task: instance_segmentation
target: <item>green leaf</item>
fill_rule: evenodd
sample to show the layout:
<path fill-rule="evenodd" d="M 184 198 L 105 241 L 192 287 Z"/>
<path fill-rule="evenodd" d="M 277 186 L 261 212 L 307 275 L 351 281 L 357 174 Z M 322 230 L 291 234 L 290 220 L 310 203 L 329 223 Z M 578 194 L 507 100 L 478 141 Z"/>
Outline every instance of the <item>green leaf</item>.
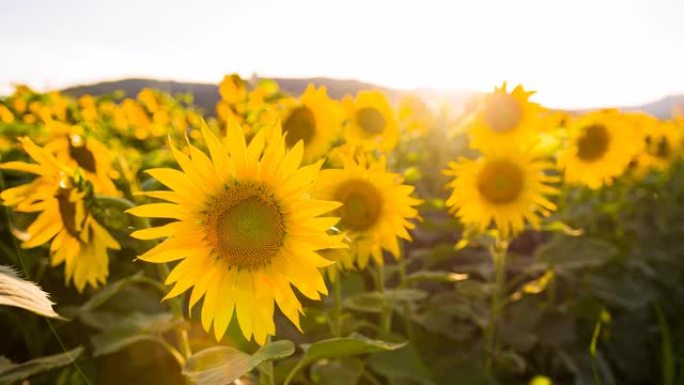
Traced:
<path fill-rule="evenodd" d="M 448 283 L 460 281 L 465 280 L 469 278 L 468 274 L 450 272 L 446 271 L 419 271 L 414 273 L 410 274 L 406 277 L 406 282 L 409 283 L 426 281 L 439 282 L 444 282 Z"/>
<path fill-rule="evenodd" d="M 559 235 L 547 243 L 539 247 L 536 253 L 536 257 L 540 260 L 554 266 L 558 269 L 574 269 L 600 266 L 606 263 L 617 254 L 617 248 L 610 243 L 600 239 L 585 237 L 572 237 Z"/>
<path fill-rule="evenodd" d="M 94 349 L 93 355 L 98 356 L 116 352 L 134 343 L 145 340 L 160 342 L 161 334 L 180 326 L 184 321 L 176 319 L 170 313 L 164 313 L 151 315 L 145 314 L 135 313 L 116 326 L 100 334 L 93 336 L 91 339 Z"/>
<path fill-rule="evenodd" d="M 383 293 L 377 292 L 363 293 L 347 298 L 344 302 L 344 306 L 350 309 L 358 311 L 376 313 L 380 313 L 385 305 L 394 306 L 398 304 L 403 304 L 422 300 L 427 297 L 427 293 L 421 290 L 413 289 L 394 289 L 392 290 L 387 290 Z"/>
<path fill-rule="evenodd" d="M 157 282 L 144 277 L 142 271 L 133 275 L 112 283 L 98 291 L 85 303 L 79 309 L 80 312 L 89 312 L 107 302 L 129 285 L 139 283 L 143 283 L 157 286 Z"/>
<path fill-rule="evenodd" d="M 352 358 L 335 360 L 323 360 L 316 363 L 311 366 L 311 377 L 314 383 L 324 385 L 355 385 L 358 383 L 363 371 L 363 364 L 360 360 Z"/>
<path fill-rule="evenodd" d="M 0 356 L 0 383 L 10 383 L 28 378 L 32 375 L 52 369 L 62 367 L 70 364 L 79 356 L 83 353 L 84 349 L 82 346 L 59 354 L 37 358 L 21 363 L 13 363 L 5 358 Z"/>
<path fill-rule="evenodd" d="M 359 334 L 354 333 L 348 337 L 335 338 L 319 341 L 311 345 L 295 367 L 288 375 L 284 384 L 288 385 L 296 373 L 304 367 L 309 364 L 320 359 L 345 357 L 364 354 L 395 350 L 405 346 L 408 342 L 398 343 L 393 343 L 377 340 L 373 340 Z"/>
<path fill-rule="evenodd" d="M 387 378 L 392 383 L 400 383 L 404 380 L 409 380 L 409 383 L 418 383 L 426 385 L 432 385 L 433 383 L 430 379 L 430 373 L 429 371 L 412 345 L 408 345 L 400 349 L 373 354 L 368 360 L 369 367 L 375 372 Z"/>
<path fill-rule="evenodd" d="M 50 318 L 61 318 L 52 308 L 53 303 L 49 299 L 48 293 L 44 292 L 39 286 L 32 282 L 19 278 L 17 274 L 12 268 L 5 266 L 0 266 L 0 305 L 11 306 L 21 308 L 42 316 Z"/>
<path fill-rule="evenodd" d="M 218 346 L 203 350 L 189 357 L 181 372 L 198 385 L 224 385 L 229 384 L 254 369 L 263 362 L 285 358 L 294 353 L 295 348 L 294 343 L 288 340 L 282 340 L 267 344 L 252 355 L 242 352 L 234 348 L 226 346 Z"/>
<path fill-rule="evenodd" d="M 575 237 L 584 235 L 584 229 L 576 229 L 561 221 L 554 221 L 547 224 L 542 225 L 542 230 L 562 233 L 568 236 Z"/>

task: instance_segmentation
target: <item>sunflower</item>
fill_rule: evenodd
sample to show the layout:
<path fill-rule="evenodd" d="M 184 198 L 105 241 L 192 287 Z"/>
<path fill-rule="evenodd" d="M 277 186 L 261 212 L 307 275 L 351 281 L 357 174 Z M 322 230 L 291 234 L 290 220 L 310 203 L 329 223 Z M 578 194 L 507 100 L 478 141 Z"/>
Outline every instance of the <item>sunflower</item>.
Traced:
<path fill-rule="evenodd" d="M 2 104 L 0 104 L 0 122 L 5 123 L 13 123 L 15 119 L 15 118 L 11 110 Z"/>
<path fill-rule="evenodd" d="M 550 184 L 559 178 L 545 174 L 553 166 L 550 162 L 537 159 L 528 154 L 510 148 L 488 156 L 482 156 L 475 160 L 462 158 L 457 162 L 451 162 L 444 174 L 456 177 L 448 184 L 453 190 L 446 203 L 450 208 L 450 212 L 456 216 L 468 227 L 473 228 L 482 233 L 486 231 L 492 222 L 505 239 L 523 230 L 527 221 L 535 228 L 539 227 L 540 215 L 546 215 L 551 211 L 556 209 L 556 205 L 547 199 L 547 195 L 557 194 L 558 190 Z"/>
<path fill-rule="evenodd" d="M 569 143 L 559 155 L 558 160 L 559 167 L 565 171 L 565 180 L 570 183 L 578 183 L 585 184 L 591 188 L 597 188 L 604 184 L 610 184 L 614 178 L 622 174 L 635 156 L 641 150 L 642 140 L 637 128 L 615 110 L 604 110 L 587 114 L 573 122 L 570 122 L 568 136 Z"/>
<path fill-rule="evenodd" d="M 120 245 L 94 218 L 85 204 L 85 199 L 88 189 L 84 181 L 75 176 L 74 170 L 61 163 L 46 150 L 37 146 L 28 138 L 19 138 L 22 147 L 37 164 L 14 161 L 0 164 L 1 169 L 26 172 L 38 175 L 31 183 L 4 190 L 0 195 L 4 205 L 13 207 L 20 212 L 39 212 L 38 216 L 26 231 L 26 240 L 20 245 L 24 248 L 38 247 L 52 240 L 50 248 L 51 264 L 55 266 L 65 263 L 65 278 L 67 284 L 73 282 L 78 291 L 82 292 L 87 283 L 94 287 L 105 283 L 108 275 L 108 260 L 107 249 L 120 249 Z"/>
<path fill-rule="evenodd" d="M 230 105 L 231 105 L 243 102 L 247 99 L 247 83 L 237 74 L 231 74 L 229 75 L 225 75 L 219 86 L 219 92 L 223 101 Z"/>
<path fill-rule="evenodd" d="M 337 135 L 340 124 L 331 101 L 327 94 L 325 85 L 317 89 L 310 83 L 306 90 L 299 100 L 289 99 L 282 102 L 286 107 L 281 114 L 282 124 L 282 129 L 286 135 L 286 144 L 291 148 L 301 140 L 304 144 L 303 162 L 309 164 L 323 157 L 330 148 L 333 141 Z"/>
<path fill-rule="evenodd" d="M 416 95 L 406 95 L 399 101 L 398 114 L 400 124 L 405 131 L 410 133 L 423 134 L 430 129 L 434 127 L 436 123 L 436 119 L 433 113 L 420 97 Z"/>
<path fill-rule="evenodd" d="M 633 165 L 638 176 L 642 176 L 653 170 L 662 171 L 668 168 L 671 163 L 681 155 L 681 150 L 684 138 L 684 133 L 681 127 L 678 127 L 675 121 L 661 121 L 651 116 L 643 114 L 630 114 L 627 117 L 634 121 L 643 139 L 643 148 L 636 156 L 633 161 Z"/>
<path fill-rule="evenodd" d="M 507 89 L 507 85 L 505 82 L 500 88 L 496 88 L 494 92 L 483 96 L 465 123 L 465 128 L 470 135 L 470 147 L 484 151 L 495 150 L 501 147 L 514 147 L 525 148 L 536 141 L 540 123 L 538 116 L 541 106 L 530 102 L 529 98 L 534 92 L 525 91 L 523 87 L 519 85 L 509 93 Z"/>
<path fill-rule="evenodd" d="M 318 250 L 343 247 L 342 236 L 327 233 L 339 219 L 322 215 L 340 206 L 338 202 L 311 199 L 310 189 L 319 172 L 322 161 L 299 168 L 304 148 L 300 142 L 288 150 L 280 129 L 258 131 L 247 146 L 243 129 L 234 123 L 228 126 L 227 139 L 224 143 L 205 126 L 201 131 L 211 157 L 190 144 L 188 156 L 171 145 L 172 151 L 182 170 L 166 169 L 151 169 L 146 172 L 172 190 L 147 192 L 148 196 L 162 199 L 169 202 L 145 204 L 129 210 L 131 214 L 144 217 L 167 218 L 176 220 L 161 226 L 137 231 L 131 235 L 139 239 L 167 239 L 139 257 L 146 262 L 160 263 L 180 260 L 168 277 L 166 284 L 175 284 L 167 298 L 176 296 L 191 288 L 190 309 L 204 296 L 201 314 L 202 325 L 208 332 L 212 324 L 217 341 L 222 338 L 234 312 L 243 333 L 248 339 L 253 336 L 257 343 L 264 344 L 267 335 L 275 335 L 274 300 L 285 315 L 299 328 L 299 317 L 302 307 L 293 290 L 292 285 L 308 298 L 318 300 L 327 290 L 319 269 L 332 263 L 319 255 Z"/>
<path fill-rule="evenodd" d="M 413 186 L 403 184 L 402 176 L 386 171 L 386 161 L 383 157 L 378 162 L 369 163 L 365 157 L 343 156 L 342 160 L 344 165 L 342 169 L 325 169 L 314 187 L 314 196 L 320 199 L 340 201 L 343 205 L 334 213 L 340 217 L 340 228 L 352 240 L 350 252 L 359 267 L 364 268 L 372 255 L 376 263 L 383 265 L 382 251 L 386 250 L 397 259 L 400 254 L 398 238 L 412 240 L 407 229 L 414 229 L 415 225 L 410 220 L 418 217 L 418 210 L 414 207 L 422 202 L 411 195 L 414 190 Z"/>
<path fill-rule="evenodd" d="M 59 161 L 74 169 L 79 167 L 87 179 L 92 182 L 95 192 L 113 196 L 121 196 L 111 179 L 113 173 L 112 162 L 109 149 L 95 138 L 85 137 L 83 129 L 78 126 L 72 126 L 51 120 L 47 126 L 54 139 L 45 145 L 45 149 L 54 154 Z"/>
<path fill-rule="evenodd" d="M 399 134 L 398 125 L 391 107 L 385 95 L 379 91 L 360 91 L 353 100 L 349 95 L 343 100 L 348 120 L 345 130 L 345 137 L 348 142 L 353 145 L 360 145 L 366 149 L 378 149 L 382 151 L 390 151 L 397 143 Z"/>

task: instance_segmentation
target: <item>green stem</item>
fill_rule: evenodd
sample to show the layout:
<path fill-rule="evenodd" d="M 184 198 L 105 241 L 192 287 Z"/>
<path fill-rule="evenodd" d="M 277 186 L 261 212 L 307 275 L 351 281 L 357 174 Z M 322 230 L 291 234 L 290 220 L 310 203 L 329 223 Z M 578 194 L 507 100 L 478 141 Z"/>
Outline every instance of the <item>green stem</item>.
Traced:
<path fill-rule="evenodd" d="M 404 318 L 404 323 L 406 334 L 410 340 L 413 340 L 414 334 L 414 330 L 413 323 L 411 317 L 411 309 L 408 302 L 403 304 Z M 408 286 L 406 269 L 407 261 L 402 258 L 399 262 L 399 268 L 400 280 L 399 287 L 403 289 Z M 402 244 L 402 251 L 401 255 L 404 256 L 403 249 L 403 241 Z"/>
<path fill-rule="evenodd" d="M 493 358 L 498 351 L 496 334 L 498 318 L 503 309 L 506 288 L 505 277 L 505 262 L 508 249 L 508 241 L 503 239 L 498 238 L 495 243 L 495 246 L 489 250 L 493 260 L 495 279 L 495 290 L 491 299 L 491 304 L 488 323 L 484 332 L 486 357 L 485 362 L 485 374 L 488 379 L 493 380 L 492 368 L 493 364 Z"/>
<path fill-rule="evenodd" d="M 192 354 L 189 343 L 187 331 L 183 328 L 176 328 L 175 330 L 180 350 L 184 357 L 188 359 Z M 180 297 L 175 297 L 168 300 L 169 305 L 175 318 L 183 320 L 185 319 L 182 308 L 182 305 Z M 165 282 L 170 272 L 168 265 L 165 262 L 157 265 L 159 275 L 162 282 Z"/>
<path fill-rule="evenodd" d="M 550 265 L 549 268 L 554 274 L 553 277 L 549 283 L 547 289 L 547 305 L 549 308 L 553 307 L 556 301 L 557 285 L 556 281 L 557 277 L 556 272 L 553 265 Z"/>
<path fill-rule="evenodd" d="M 381 385 L 383 384 L 368 371 L 364 369 L 362 372 L 362 376 L 369 382 L 373 385 Z"/>
<path fill-rule="evenodd" d="M 275 385 L 274 374 L 274 367 L 273 360 L 268 360 L 260 365 L 259 370 L 260 377 L 259 378 L 259 383 L 262 385 Z M 271 344 L 272 340 L 272 336 L 267 334 L 265 345 Z"/>
<path fill-rule="evenodd" d="M 173 357 L 178 363 L 181 369 L 185 366 L 186 358 L 173 346 L 167 342 L 164 338 L 160 337 L 156 341 L 165 348 Z"/>
<path fill-rule="evenodd" d="M 383 304 L 381 309 L 380 320 L 380 328 L 383 333 L 389 334 L 391 330 L 392 318 L 392 308 L 385 297 L 385 275 L 384 266 L 378 264 L 377 269 L 377 290 L 382 294 L 383 300 Z"/>
<path fill-rule="evenodd" d="M 342 333 L 342 309 L 341 286 L 341 282 L 340 272 L 338 271 L 333 284 L 333 298 L 334 302 L 333 317 L 333 333 L 335 337 L 341 337 Z"/>
<path fill-rule="evenodd" d="M 189 343 L 188 335 L 186 329 L 176 328 L 175 330 L 180 350 L 185 359 L 186 359 L 192 355 Z M 95 199 L 107 202 L 113 205 L 116 205 L 123 209 L 127 209 L 135 207 L 135 204 L 129 200 L 124 198 L 104 196 L 97 195 Z M 174 317 L 181 320 L 185 320 L 182 303 L 180 297 L 176 297 L 169 299 L 168 303 Z M 170 272 L 168 265 L 166 263 L 156 264 L 159 277 L 163 286 Z M 151 228 L 150 221 L 146 218 L 134 217 L 135 224 L 139 228 Z"/>

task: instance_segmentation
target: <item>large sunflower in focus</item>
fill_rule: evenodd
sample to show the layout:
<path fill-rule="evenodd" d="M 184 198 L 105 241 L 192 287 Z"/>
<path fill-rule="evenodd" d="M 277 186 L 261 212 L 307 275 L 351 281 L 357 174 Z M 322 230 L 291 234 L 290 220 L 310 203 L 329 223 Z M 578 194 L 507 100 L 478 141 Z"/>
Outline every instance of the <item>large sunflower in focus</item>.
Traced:
<path fill-rule="evenodd" d="M 86 188 L 84 182 L 75 177 L 73 171 L 62 164 L 44 149 L 37 146 L 28 138 L 19 138 L 23 148 L 37 164 L 20 162 L 9 162 L 0 164 L 1 169 L 32 173 L 38 176 L 33 182 L 16 187 L 7 189 L 0 194 L 4 205 L 14 207 L 18 212 L 39 213 L 36 219 L 26 230 L 26 240 L 20 245 L 24 248 L 38 247 L 52 240 L 50 248 L 51 263 L 54 267 L 65 262 L 65 277 L 68 285 L 72 280 L 79 293 L 89 284 L 94 287 L 104 284 L 108 275 L 108 262 L 107 249 L 120 249 L 118 242 L 96 221 L 85 204 Z"/>
<path fill-rule="evenodd" d="M 343 247 L 342 236 L 327 234 L 339 219 L 322 215 L 338 207 L 340 203 L 311 199 L 309 191 L 318 175 L 322 162 L 299 168 L 304 147 L 300 143 L 288 150 L 280 129 L 259 130 L 247 146 L 243 129 L 234 123 L 229 125 L 225 144 L 204 126 L 202 132 L 210 157 L 193 146 L 189 146 L 190 157 L 172 147 L 172 151 L 182 171 L 164 168 L 146 171 L 154 178 L 169 187 L 171 191 L 146 192 L 148 196 L 162 199 L 169 202 L 145 204 L 128 211 L 132 214 L 144 217 L 169 218 L 175 220 L 161 226 L 134 232 L 132 236 L 139 239 L 167 238 L 162 242 L 139 257 L 144 261 L 159 263 L 180 260 L 167 279 L 167 284 L 175 284 L 167 297 L 174 297 L 191 288 L 190 308 L 204 297 L 201 314 L 202 326 L 208 331 L 213 323 L 215 337 L 221 340 L 234 313 L 245 336 L 263 345 L 268 335 L 275 335 L 274 300 L 285 315 L 298 327 L 302 307 L 293 290 L 292 284 L 309 299 L 319 299 L 327 290 L 319 269 L 331 263 L 319 255 L 318 250 Z"/>
<path fill-rule="evenodd" d="M 470 136 L 470 147 L 486 151 L 503 147 L 516 147 L 525 149 L 536 141 L 540 123 L 538 115 L 540 109 L 539 105 L 530 102 L 529 98 L 534 92 L 525 91 L 523 87 L 519 85 L 509 92 L 505 82 L 501 87 L 496 88 L 494 92 L 483 96 L 475 110 L 465 124 Z"/>
<path fill-rule="evenodd" d="M 408 230 L 416 227 L 410 220 L 418 217 L 418 210 L 414 207 L 422 202 L 411 195 L 414 190 L 413 186 L 402 184 L 403 180 L 399 174 L 387 172 L 385 159 L 369 164 L 364 157 L 343 156 L 343 169 L 325 169 L 315 185 L 314 196 L 322 199 L 339 201 L 343 205 L 334 213 L 340 217 L 339 227 L 352 240 L 350 252 L 360 268 L 365 268 L 371 256 L 379 264 L 383 264 L 382 250 L 387 250 L 396 258 L 400 256 L 399 238 L 411 240 Z"/>
<path fill-rule="evenodd" d="M 368 150 L 377 148 L 382 151 L 389 151 L 397 144 L 399 133 L 398 124 L 393 111 L 386 96 L 381 91 L 362 91 L 357 93 L 356 98 L 347 97 L 343 100 L 348 120 L 345 130 L 345 139 L 352 145 L 359 145 Z"/>
<path fill-rule="evenodd" d="M 281 103 L 285 105 L 281 115 L 282 127 L 288 147 L 292 148 L 298 141 L 303 141 L 304 147 L 303 162 L 307 164 L 316 161 L 326 154 L 339 131 L 340 122 L 324 86 L 317 89 L 310 84 L 298 101 L 289 98 Z"/>
<path fill-rule="evenodd" d="M 568 143 L 558 157 L 558 164 L 565 172 L 565 180 L 569 183 L 576 183 L 585 184 L 591 188 L 597 188 L 604 184 L 610 184 L 614 178 L 622 174 L 635 156 L 642 149 L 642 138 L 634 124 L 614 110 L 605 110 L 588 114 L 570 123 Z"/>
<path fill-rule="evenodd" d="M 547 199 L 548 195 L 555 194 L 559 191 L 549 184 L 559 179 L 546 174 L 546 170 L 552 168 L 552 164 L 546 161 L 538 160 L 527 154 L 511 150 L 507 150 L 473 160 L 462 158 L 457 162 L 451 162 L 450 167 L 444 174 L 456 177 L 448 184 L 453 190 L 446 203 L 450 208 L 451 213 L 456 215 L 466 226 L 474 228 L 480 232 L 485 232 L 493 222 L 503 237 L 507 238 L 523 230 L 526 222 L 537 228 L 540 222 L 540 214 L 545 215 L 556 209 L 556 205 Z"/>
<path fill-rule="evenodd" d="M 58 160 L 73 169 L 79 167 L 87 179 L 91 181 L 96 192 L 112 196 L 121 196 L 111 179 L 113 169 L 109 149 L 99 141 L 91 137 L 85 137 L 83 129 L 77 126 L 70 126 L 60 122 L 52 121 L 47 126 L 53 139 L 45 145 L 45 149 L 54 154 Z"/>

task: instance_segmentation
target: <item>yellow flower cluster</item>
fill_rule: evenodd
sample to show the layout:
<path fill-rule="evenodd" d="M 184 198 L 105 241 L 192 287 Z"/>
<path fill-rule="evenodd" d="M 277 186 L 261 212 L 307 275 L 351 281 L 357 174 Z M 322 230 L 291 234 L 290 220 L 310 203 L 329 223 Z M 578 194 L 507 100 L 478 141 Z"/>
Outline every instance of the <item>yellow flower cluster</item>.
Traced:
<path fill-rule="evenodd" d="M 193 109 L 159 91 L 143 89 L 135 99 L 85 96 L 74 99 L 55 93 L 41 95 L 22 87 L 13 95 L 1 101 L 3 123 L 9 129 L 30 133 L 43 148 L 24 138 L 21 146 L 36 163 L 4 162 L 3 169 L 38 174 L 34 180 L 2 192 L 3 203 L 21 212 L 41 213 L 26 232 L 24 247 L 37 247 L 49 242 L 54 265 L 66 261 L 66 276 L 80 290 L 103 283 L 107 275 L 107 250 L 121 247 L 96 218 L 102 200 L 141 201 L 145 203 L 127 210 L 134 216 L 153 219 L 152 226 L 132 232 L 132 238 L 163 241 L 140 256 L 141 260 L 156 263 L 178 262 L 166 281 L 174 286 L 166 297 L 173 297 L 191 289 L 190 307 L 203 298 L 201 324 L 221 339 L 234 313 L 245 336 L 263 344 L 268 335 L 275 335 L 274 304 L 299 328 L 299 315 L 304 311 L 292 287 L 312 300 L 328 293 L 321 272 L 341 258 L 340 268 L 366 267 L 371 256 L 377 264 L 384 264 L 383 251 L 400 258 L 399 238 L 409 240 L 420 201 L 412 196 L 415 187 L 404 184 L 401 175 L 390 171 L 387 156 L 399 141 L 399 121 L 386 96 L 380 91 L 365 91 L 341 101 L 330 98 L 325 87 L 308 86 L 299 98 L 285 94 L 271 81 L 260 81 L 253 85 L 236 75 L 228 75 L 219 85 L 220 100 L 216 108 L 217 119 L 206 124 Z M 142 167 L 157 182 L 169 189 L 153 191 L 138 187 L 137 170 Z M 425 125 L 426 108 L 423 103 L 416 119 Z M 406 131 L 426 130 L 410 123 Z M 160 167 L 174 161 L 180 169 Z M 35 119 L 23 118 L 34 111 Z M 12 146 L 5 152 L 15 157 Z M 164 136 L 170 137 L 167 151 Z"/>
<path fill-rule="evenodd" d="M 533 93 L 518 86 L 509 92 L 505 84 L 493 92 L 482 96 L 463 120 L 459 132 L 465 132 L 471 148 L 477 152 L 475 157 L 463 157 L 451 164 L 445 174 L 454 177 L 450 184 L 452 191 L 447 203 L 453 213 L 467 226 L 484 233 L 492 223 L 501 237 L 508 238 L 525 229 L 527 224 L 538 230 L 541 218 L 557 208 L 549 198 L 558 194 L 561 182 L 569 186 L 584 185 L 593 189 L 612 184 L 615 179 L 626 173 L 638 177 L 643 176 L 653 169 L 662 170 L 681 155 L 683 134 L 681 121 L 662 121 L 643 113 L 626 113 L 615 110 L 602 110 L 579 114 L 548 110 L 528 99 Z"/>
<path fill-rule="evenodd" d="M 108 273 L 108 250 L 119 249 L 123 243 L 111 236 L 136 228 L 129 236 L 140 241 L 160 241 L 139 256 L 140 261 L 175 264 L 165 282 L 173 286 L 167 298 L 189 292 L 190 309 L 202 299 L 201 324 L 220 340 L 234 317 L 245 336 L 263 344 L 275 331 L 275 305 L 298 329 L 303 307 L 294 289 L 313 301 L 328 293 L 322 271 L 326 270 L 335 278 L 338 269 L 366 268 L 371 260 L 381 266 L 388 255 L 400 259 L 403 241 L 410 241 L 422 201 L 416 197 L 414 186 L 404 182 L 420 179 L 419 171 L 410 168 L 417 142 L 433 137 L 445 149 L 457 142 L 443 142 L 451 118 L 443 112 L 437 116 L 421 98 L 411 95 L 398 99 L 395 108 L 384 91 L 368 90 L 337 100 L 329 96 L 326 87 L 309 86 L 298 96 L 290 95 L 269 80 L 248 81 L 235 74 L 226 76 L 219 85 L 220 100 L 216 106 L 216 118 L 203 119 L 187 97 L 175 98 L 159 91 L 144 88 L 135 99 L 109 96 L 71 98 L 55 92 L 39 94 L 20 86 L 13 95 L 0 99 L 0 152 L 4 160 L 1 169 L 36 175 L 31 181 L 22 180 L 1 193 L 2 204 L 36 216 L 21 236 L 26 249 L 48 244 L 53 266 L 65 262 L 66 282 L 73 282 L 78 290 L 104 283 Z M 470 232 L 493 232 L 498 239 L 508 240 L 529 226 L 540 229 L 544 218 L 558 208 L 554 199 L 566 186 L 585 185 L 593 189 L 610 184 L 624 173 L 641 178 L 652 169 L 663 170 L 680 156 L 683 137 L 681 119 L 665 122 L 643 114 L 604 110 L 581 114 L 552 111 L 530 101 L 532 93 L 518 86 L 509 91 L 506 84 L 479 98 L 458 121 L 458 129 L 469 148 L 443 172 L 451 178 L 446 204 Z M 131 222 L 118 227 L 102 217 L 111 201 L 127 207 Z M 22 137 L 18 142 L 32 161 L 24 161 L 11 137 Z"/>

